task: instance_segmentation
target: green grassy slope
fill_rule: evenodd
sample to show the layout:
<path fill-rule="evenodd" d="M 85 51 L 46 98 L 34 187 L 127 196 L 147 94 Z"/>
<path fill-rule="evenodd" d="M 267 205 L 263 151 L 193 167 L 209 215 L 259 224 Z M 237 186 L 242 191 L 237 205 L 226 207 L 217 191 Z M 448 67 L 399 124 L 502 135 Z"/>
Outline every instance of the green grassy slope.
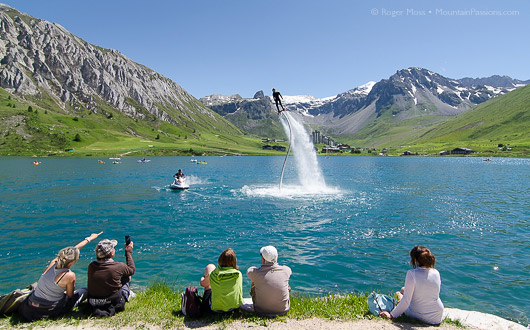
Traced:
<path fill-rule="evenodd" d="M 488 101 L 430 130 L 411 142 L 414 148 L 426 150 L 450 149 L 456 147 L 468 147 L 485 154 L 491 155 L 530 156 L 530 85 L 529 85 Z"/>
<path fill-rule="evenodd" d="M 261 137 L 265 137 L 279 139 L 285 138 L 285 133 L 283 129 L 279 120 L 271 118 L 265 118 L 257 120 L 249 119 L 248 114 L 242 113 L 237 114 L 229 116 L 225 118 L 236 126 L 242 128 L 247 131 L 253 134 Z"/>
<path fill-rule="evenodd" d="M 434 127 L 446 121 L 446 117 L 432 115 L 414 118 L 400 121 L 396 121 L 390 112 L 386 112 L 376 120 L 363 128 L 355 134 L 341 137 L 340 141 L 345 141 L 351 145 L 358 147 L 369 147 L 382 148 L 395 147 L 407 144 L 413 139 L 417 138 Z"/>
<path fill-rule="evenodd" d="M 375 121 L 354 135 L 346 136 L 344 140 L 355 146 L 383 148 L 385 147 L 398 154 L 406 150 L 423 154 L 435 154 L 443 150 L 450 150 L 456 147 L 468 147 L 485 155 L 498 156 L 530 156 L 530 86 L 526 86 L 486 102 L 455 117 L 427 116 L 400 121 L 395 121 L 389 111 L 385 113 Z"/>
<path fill-rule="evenodd" d="M 262 143 L 258 138 L 246 135 L 234 126 L 216 114 L 199 113 L 200 120 L 190 120 L 183 116 L 177 117 L 178 126 L 157 119 L 151 115 L 142 120 L 128 117 L 101 101 L 97 102 L 99 111 L 97 115 L 86 109 L 71 110 L 67 111 L 61 108 L 50 98 L 23 100 L 0 88 L 0 155 L 62 155 L 85 156 L 115 155 L 129 153 L 162 155 L 181 154 L 275 154 L 275 152 L 261 150 Z M 169 112 L 175 109 L 164 109 Z M 197 106 L 191 103 L 190 107 Z"/>

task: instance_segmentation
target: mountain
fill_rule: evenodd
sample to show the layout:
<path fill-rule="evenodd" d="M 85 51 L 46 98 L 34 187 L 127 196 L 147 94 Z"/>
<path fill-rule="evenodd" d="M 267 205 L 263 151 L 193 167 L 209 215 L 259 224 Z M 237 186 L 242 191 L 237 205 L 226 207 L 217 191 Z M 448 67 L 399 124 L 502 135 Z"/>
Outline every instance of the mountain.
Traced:
<path fill-rule="evenodd" d="M 278 119 L 277 111 L 273 103 L 270 98 L 265 96 L 263 91 L 257 91 L 253 98 L 243 98 L 239 95 L 225 96 L 217 94 L 204 97 L 200 99 L 203 104 L 221 115 L 236 126 L 245 131 L 262 137 L 283 138 L 285 135 Z"/>
<path fill-rule="evenodd" d="M 429 130 L 410 143 L 416 146 L 424 149 L 428 146 L 448 146 L 455 146 L 464 144 L 477 150 L 484 149 L 498 151 L 497 149 L 506 145 L 514 149 L 510 155 L 514 156 L 521 155 L 528 155 L 530 148 L 530 86 L 525 86 L 481 104 L 476 107 L 457 116 Z"/>
<path fill-rule="evenodd" d="M 458 81 L 467 87 L 473 87 L 482 85 L 494 87 L 499 88 L 509 88 L 509 89 L 521 87 L 530 84 L 530 80 L 523 81 L 506 76 L 492 75 L 494 76 L 482 78 L 470 78 L 468 77 L 459 79 Z"/>
<path fill-rule="evenodd" d="M 128 58 L 117 50 L 105 49 L 91 44 L 77 37 L 58 24 L 38 19 L 22 13 L 6 5 L 0 5 L 0 87 L 15 97 L 18 101 L 32 107 L 45 109 L 54 113 L 69 116 L 80 121 L 97 121 L 96 126 L 114 131 L 115 135 L 126 134 L 123 138 L 132 137 L 148 139 L 159 134 L 173 141 L 184 138 L 204 140 L 207 136 L 215 140 L 219 136 L 240 136 L 244 133 L 197 100 L 176 83 L 160 74 Z M 96 139 L 80 129 L 77 133 L 87 135 L 85 140 Z M 26 128 L 26 137 L 33 136 Z M 3 116 L 6 122 L 7 112 L 3 112 Z M 208 143 L 201 141 L 202 146 Z M 230 138 L 232 142 L 238 139 Z"/>
<path fill-rule="evenodd" d="M 521 85 L 518 81 L 506 87 L 506 80 L 497 82 L 493 79 L 491 80 L 492 86 L 473 84 L 466 80 L 467 84 L 458 80 L 447 78 L 428 70 L 420 68 L 410 68 L 397 71 L 393 76 L 375 83 L 370 83 L 357 89 L 338 95 L 334 98 L 329 99 L 325 104 L 311 109 L 305 119 L 306 123 L 321 126 L 329 132 L 336 135 L 354 134 L 387 113 L 391 115 L 395 122 L 426 116 L 452 116 L 463 112 L 485 101 L 508 92 Z M 306 113 L 306 109 L 302 108 L 295 111 Z"/>
<path fill-rule="evenodd" d="M 505 76 L 496 76 L 474 79 L 470 78 L 452 79 L 422 68 L 409 68 L 398 71 L 390 77 L 377 82 L 371 82 L 335 96 L 324 98 L 318 98 L 311 96 L 284 96 L 284 104 L 289 111 L 298 112 L 306 125 L 319 129 L 333 136 L 352 137 L 358 141 L 363 135 L 370 139 L 375 134 L 380 137 L 393 127 L 400 127 L 406 131 L 412 121 L 414 127 L 429 128 L 454 116 L 464 112 L 481 103 L 509 92 L 528 83 Z M 220 110 L 224 105 L 223 98 L 218 98 L 218 103 L 211 109 L 228 117 Z M 252 112 L 256 109 L 249 107 L 240 107 L 241 117 L 245 111 Z"/>

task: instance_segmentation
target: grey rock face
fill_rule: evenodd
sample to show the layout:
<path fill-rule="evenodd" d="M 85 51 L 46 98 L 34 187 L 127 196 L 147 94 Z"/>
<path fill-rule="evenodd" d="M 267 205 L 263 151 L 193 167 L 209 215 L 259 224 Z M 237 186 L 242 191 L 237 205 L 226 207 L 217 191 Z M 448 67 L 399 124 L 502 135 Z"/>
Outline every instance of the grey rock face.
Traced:
<path fill-rule="evenodd" d="M 482 78 L 470 78 L 468 77 L 459 79 L 458 81 L 467 87 L 485 86 L 489 86 L 499 88 L 512 88 L 519 87 L 525 85 L 530 84 L 530 80 L 523 81 L 516 79 L 514 79 L 508 76 L 492 75 L 494 76 Z"/>
<path fill-rule="evenodd" d="M 335 97 L 320 99 L 310 96 L 300 96 L 296 97 L 284 96 L 284 105 L 288 110 L 300 113 L 306 124 L 313 125 L 337 135 L 354 133 L 384 114 L 389 112 L 397 120 L 403 120 L 426 115 L 436 115 L 447 116 L 459 114 L 478 104 L 522 86 L 528 83 L 505 76 L 495 76 L 477 79 L 465 78 L 458 80 L 447 78 L 441 75 L 422 68 L 410 68 L 397 71 L 394 75 L 376 83 L 372 82 L 340 94 Z M 253 99 L 238 99 L 217 95 L 215 105 L 211 104 L 212 109 L 227 118 L 238 112 L 245 112 L 248 118 L 253 118 L 256 113 L 268 113 L 275 110 L 272 102 L 264 103 L 256 102 L 255 99 L 263 99 L 262 92 L 257 92 Z M 242 121 L 234 121 L 235 125 L 240 125 Z"/>
<path fill-rule="evenodd" d="M 131 60 L 118 51 L 105 49 L 95 46 L 73 35 L 61 26 L 23 14 L 7 6 L 0 6 L 0 86 L 8 91 L 24 95 L 37 95 L 43 92 L 49 94 L 61 107 L 67 111 L 84 107 L 94 112 L 98 111 L 95 98 L 99 98 L 129 116 L 143 119 L 148 113 L 162 120 L 176 124 L 180 115 L 193 121 L 199 113 L 208 114 L 213 120 L 220 120 L 212 112 L 201 104 L 180 86 L 171 80 Z M 172 109 L 173 113 L 168 113 L 166 109 Z"/>
<path fill-rule="evenodd" d="M 200 101 L 211 109 L 224 117 L 238 127 L 248 132 L 262 136 L 275 137 L 283 137 L 281 126 L 278 119 L 276 108 L 270 98 L 264 95 L 263 91 L 257 91 L 253 98 L 243 98 L 239 95 L 225 96 L 217 94 L 212 95 L 201 98 Z"/>
<path fill-rule="evenodd" d="M 216 94 L 204 97 L 200 99 L 201 102 L 216 112 L 230 120 L 229 115 L 233 115 L 237 112 L 244 113 L 249 119 L 258 120 L 272 117 L 276 112 L 273 108 L 274 106 L 270 99 L 264 96 L 263 91 L 260 91 L 256 93 L 254 98 L 243 98 L 239 95 L 225 96 Z"/>
<path fill-rule="evenodd" d="M 261 99 L 265 98 L 265 96 L 263 90 L 259 90 L 261 91 L 256 92 L 253 98 L 256 99 Z"/>

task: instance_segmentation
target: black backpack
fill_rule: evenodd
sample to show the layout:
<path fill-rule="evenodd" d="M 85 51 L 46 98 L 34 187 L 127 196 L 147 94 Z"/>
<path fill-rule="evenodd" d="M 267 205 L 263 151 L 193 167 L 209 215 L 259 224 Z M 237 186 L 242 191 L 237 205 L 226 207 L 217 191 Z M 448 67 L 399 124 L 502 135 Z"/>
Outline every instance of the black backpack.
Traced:
<path fill-rule="evenodd" d="M 201 302 L 201 298 L 198 294 L 197 288 L 194 286 L 188 286 L 185 291 L 185 293 L 181 294 L 181 310 L 184 315 L 193 318 L 199 318 L 201 315 L 201 308 L 200 310 Z"/>
<path fill-rule="evenodd" d="M 16 311 L 21 304 L 25 301 L 34 290 L 36 284 L 33 284 L 24 289 L 16 289 L 11 292 L 0 297 L 0 315 L 7 315 L 11 314 Z"/>

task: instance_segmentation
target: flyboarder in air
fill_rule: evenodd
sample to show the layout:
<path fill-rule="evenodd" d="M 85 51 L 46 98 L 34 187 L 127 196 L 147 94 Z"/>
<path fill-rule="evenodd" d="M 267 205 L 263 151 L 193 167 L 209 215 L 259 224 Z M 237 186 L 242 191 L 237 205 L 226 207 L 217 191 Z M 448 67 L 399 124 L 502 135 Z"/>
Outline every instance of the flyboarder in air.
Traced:
<path fill-rule="evenodd" d="M 283 99 L 282 94 L 281 96 L 280 92 L 276 91 L 275 88 L 272 89 L 274 101 L 278 111 L 278 115 L 280 115 L 282 111 L 285 111 L 285 109 L 282 104 L 281 99 Z M 281 111 L 278 105 L 278 103 L 281 107 L 282 109 Z"/>

